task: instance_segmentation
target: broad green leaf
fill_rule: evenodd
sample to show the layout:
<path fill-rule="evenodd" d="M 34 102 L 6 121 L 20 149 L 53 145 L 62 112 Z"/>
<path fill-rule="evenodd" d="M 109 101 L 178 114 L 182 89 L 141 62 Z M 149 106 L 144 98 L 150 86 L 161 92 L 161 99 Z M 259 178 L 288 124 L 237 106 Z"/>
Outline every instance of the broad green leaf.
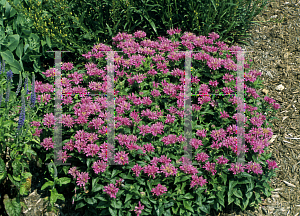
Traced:
<path fill-rule="evenodd" d="M 50 186 L 50 187 L 54 185 L 54 182 L 52 181 L 51 181 L 44 183 L 44 184 L 41 189 L 42 190 L 43 190 L 47 187 Z"/>
<path fill-rule="evenodd" d="M 114 210 L 109 207 L 109 211 L 111 215 L 112 216 L 117 216 L 117 210 Z"/>
<path fill-rule="evenodd" d="M 64 184 L 67 184 L 71 182 L 71 178 L 65 177 L 60 178 L 58 179 L 60 186 Z"/>
<path fill-rule="evenodd" d="M 192 194 L 188 193 L 184 195 L 184 198 L 187 199 L 193 199 L 194 197 Z"/>
<path fill-rule="evenodd" d="M 97 201 L 94 197 L 91 198 L 84 198 L 84 199 L 88 204 L 92 205 L 98 202 Z"/>
<path fill-rule="evenodd" d="M 190 202 L 189 202 L 185 200 L 183 202 L 185 208 L 190 211 L 194 213 L 194 211 L 192 207 L 191 206 Z"/>
<path fill-rule="evenodd" d="M 132 198 L 132 195 L 128 193 L 127 192 L 125 202 L 123 203 L 125 203 Z"/>
<path fill-rule="evenodd" d="M 114 208 L 118 209 L 122 208 L 122 204 L 121 201 L 116 201 L 114 198 L 111 203 L 111 206 Z"/>
<path fill-rule="evenodd" d="M 1 58 L 6 61 L 4 62 L 7 64 L 13 63 L 14 57 L 11 51 L 7 50 L 3 52 L 0 52 Z"/>
<path fill-rule="evenodd" d="M 13 34 L 15 35 L 9 35 L 8 38 L 9 42 L 7 46 L 12 53 L 16 48 L 17 48 L 19 43 L 20 37 L 18 34 Z"/>
<path fill-rule="evenodd" d="M 51 192 L 50 199 L 50 203 L 53 204 L 57 201 L 58 197 L 58 194 L 56 188 L 54 188 L 50 190 Z"/>
<path fill-rule="evenodd" d="M 10 199 L 9 198 L 4 196 L 4 197 L 3 201 L 6 212 L 9 216 L 17 216 L 21 215 L 21 204 L 16 201 L 16 198 Z"/>

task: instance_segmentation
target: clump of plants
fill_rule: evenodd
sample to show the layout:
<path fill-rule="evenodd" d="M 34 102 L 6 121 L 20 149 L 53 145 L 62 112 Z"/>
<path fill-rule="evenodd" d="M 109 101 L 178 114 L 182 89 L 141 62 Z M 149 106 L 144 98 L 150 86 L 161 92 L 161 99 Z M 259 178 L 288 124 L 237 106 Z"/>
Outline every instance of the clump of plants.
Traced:
<path fill-rule="evenodd" d="M 208 37 L 195 35 L 189 32 L 182 34 L 180 29 L 171 29 L 167 31 L 172 40 L 159 36 L 157 42 L 146 39 L 146 32 L 138 31 L 133 34 L 119 33 L 113 39 L 113 47 L 101 43 L 94 46 L 91 51 L 83 55 L 89 61 L 85 66 L 85 70 L 80 70 L 70 62 L 62 64 L 61 70 L 62 102 L 62 150 L 55 153 L 53 135 L 55 123 L 54 108 L 55 74 L 60 73 L 53 68 L 44 73 L 49 83 L 35 82 L 37 99 L 45 112 L 44 116 L 31 122 L 36 131 L 34 135 L 39 138 L 41 144 L 34 146 L 45 163 L 51 162 L 54 154 L 59 154 L 59 160 L 72 165 L 48 167 L 54 180 L 45 184 L 41 189 L 51 189 L 52 205 L 58 198 L 63 199 L 62 183 L 74 188 L 73 204 L 86 215 L 205 215 L 213 211 L 218 212 L 226 211 L 233 206 L 242 209 L 256 207 L 261 201 L 261 196 L 270 196 L 272 190 L 267 182 L 275 175 L 276 162 L 271 159 L 271 153 L 266 155 L 272 133 L 269 123 L 270 118 L 262 113 L 281 108 L 274 100 L 268 97 L 261 98 L 254 90 L 261 87 L 260 73 L 250 69 L 250 61 L 244 64 L 245 100 L 245 143 L 240 151 L 237 147 L 237 121 L 240 117 L 237 113 L 237 98 L 235 94 L 237 77 L 237 57 L 240 47 L 228 47 L 225 42 L 217 41 L 219 35 L 213 32 Z M 193 154 L 191 160 L 184 156 L 186 145 L 184 123 L 186 70 L 190 67 L 184 63 L 186 52 L 178 52 L 192 50 L 191 89 L 192 95 L 192 137 L 188 143 L 192 148 Z M 107 131 L 114 127 L 107 128 L 109 106 L 106 96 L 110 90 L 107 63 L 110 51 L 119 51 L 112 54 L 114 61 L 114 125 L 115 143 L 108 143 Z M 241 150 L 246 155 L 244 164 L 236 162 Z M 111 159 L 116 165 L 108 165 Z"/>

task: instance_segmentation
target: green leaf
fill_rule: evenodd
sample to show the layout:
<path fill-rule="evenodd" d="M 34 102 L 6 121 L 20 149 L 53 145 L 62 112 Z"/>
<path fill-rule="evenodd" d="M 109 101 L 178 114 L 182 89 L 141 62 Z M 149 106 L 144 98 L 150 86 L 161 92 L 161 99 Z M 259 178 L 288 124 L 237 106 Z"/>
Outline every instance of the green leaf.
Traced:
<path fill-rule="evenodd" d="M 185 200 L 183 202 L 185 208 L 190 211 L 194 213 L 194 212 L 193 208 L 192 208 L 190 203 L 192 203 Z"/>
<path fill-rule="evenodd" d="M 111 206 L 114 208 L 118 209 L 122 208 L 122 204 L 121 201 L 119 201 L 117 202 L 114 198 L 111 203 Z"/>
<path fill-rule="evenodd" d="M 180 181 L 181 182 L 189 180 L 191 177 L 189 176 L 183 176 Z"/>
<path fill-rule="evenodd" d="M 7 46 L 12 53 L 17 47 L 19 43 L 20 37 L 18 34 L 13 34 L 15 35 L 10 35 L 8 36 L 9 42 Z"/>
<path fill-rule="evenodd" d="M 97 200 L 93 197 L 91 198 L 84 198 L 84 199 L 88 204 L 92 205 L 97 203 Z"/>
<path fill-rule="evenodd" d="M 237 197 L 242 199 L 243 198 L 242 195 L 243 197 L 241 190 L 239 189 L 234 189 L 233 194 Z"/>
<path fill-rule="evenodd" d="M 65 177 L 60 178 L 58 180 L 61 187 L 63 184 L 67 184 L 71 182 L 71 178 Z"/>
<path fill-rule="evenodd" d="M 112 178 L 113 178 L 117 175 L 123 171 L 117 170 L 113 170 L 111 177 Z"/>
<path fill-rule="evenodd" d="M 117 216 L 117 210 L 114 210 L 109 207 L 109 211 L 111 215 L 112 216 Z"/>
<path fill-rule="evenodd" d="M 16 54 L 19 58 L 20 60 L 23 54 L 23 48 L 24 44 L 23 46 L 23 41 L 22 39 L 18 46 L 16 52 Z"/>
<path fill-rule="evenodd" d="M 47 187 L 50 186 L 51 188 L 54 184 L 54 182 L 53 181 L 49 181 L 45 183 L 44 184 L 41 188 L 41 190 L 43 190 Z"/>
<path fill-rule="evenodd" d="M 132 195 L 128 193 L 127 192 L 125 202 L 123 203 L 125 203 L 132 198 Z"/>
<path fill-rule="evenodd" d="M 86 206 L 86 204 L 82 202 L 81 202 L 77 204 L 76 205 L 75 210 L 76 210 L 85 206 Z"/>
<path fill-rule="evenodd" d="M 26 173 L 22 173 L 22 176 L 26 179 L 32 177 L 32 174 L 29 172 L 24 172 Z"/>
<path fill-rule="evenodd" d="M 24 51 L 24 56 L 26 53 L 27 49 L 29 46 L 29 44 L 25 44 Z M 30 34 L 30 33 L 29 32 L 29 34 Z"/>
<path fill-rule="evenodd" d="M 16 198 L 13 198 L 12 200 L 6 195 L 3 200 L 4 206 L 6 211 L 9 216 L 17 216 L 21 215 L 21 204 L 16 201 Z"/>
<path fill-rule="evenodd" d="M 52 47 L 50 38 L 48 37 L 50 36 L 46 36 L 46 42 L 50 49 Z"/>
<path fill-rule="evenodd" d="M 195 197 L 189 193 L 188 193 L 184 195 L 184 198 L 187 199 L 193 199 Z"/>
<path fill-rule="evenodd" d="M 58 194 L 56 188 L 54 188 L 50 190 L 51 192 L 50 199 L 50 203 L 53 204 L 57 201 L 58 197 Z"/>
<path fill-rule="evenodd" d="M 0 54 L 3 60 L 5 60 L 5 63 L 8 64 L 13 63 L 14 57 L 11 51 L 7 50 L 3 52 L 0 52 Z"/>

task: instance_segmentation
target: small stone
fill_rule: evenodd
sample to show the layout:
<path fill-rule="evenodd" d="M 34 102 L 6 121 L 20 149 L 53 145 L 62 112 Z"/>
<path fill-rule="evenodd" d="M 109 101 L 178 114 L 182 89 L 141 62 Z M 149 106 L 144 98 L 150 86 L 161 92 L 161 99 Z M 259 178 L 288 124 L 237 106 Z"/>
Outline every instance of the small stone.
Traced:
<path fill-rule="evenodd" d="M 279 85 L 275 88 L 277 91 L 281 91 L 286 88 L 281 84 Z"/>
<path fill-rule="evenodd" d="M 262 90 L 262 91 L 265 95 L 268 94 L 269 90 L 265 89 Z"/>

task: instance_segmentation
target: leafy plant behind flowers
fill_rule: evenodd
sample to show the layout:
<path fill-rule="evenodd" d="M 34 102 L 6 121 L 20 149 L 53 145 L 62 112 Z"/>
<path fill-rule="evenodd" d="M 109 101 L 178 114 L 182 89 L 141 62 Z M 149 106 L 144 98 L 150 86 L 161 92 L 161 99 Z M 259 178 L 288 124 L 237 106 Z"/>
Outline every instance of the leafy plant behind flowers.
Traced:
<path fill-rule="evenodd" d="M 86 70 L 76 70 L 72 63 L 63 63 L 62 68 L 62 101 L 63 149 L 58 152 L 60 161 L 73 164 L 69 166 L 57 166 L 58 176 L 72 176 L 71 184 L 75 184 L 73 200 L 77 209 L 85 209 L 86 215 L 92 214 L 111 215 L 132 215 L 132 210 L 138 215 L 204 215 L 216 211 L 228 210 L 229 205 L 233 205 L 243 210 L 257 205 L 261 200 L 261 195 L 270 197 L 272 188 L 267 183 L 274 174 L 274 170 L 277 166 L 275 161 L 270 160 L 271 154 L 265 153 L 272 135 L 272 129 L 268 127 L 268 118 L 262 114 L 271 104 L 274 109 L 280 109 L 273 99 L 266 97 L 261 101 L 262 107 L 257 104 L 260 98 L 255 89 L 261 86 L 261 80 L 257 78 L 261 73 L 249 69 L 250 64 L 245 64 L 245 86 L 246 92 L 245 117 L 245 165 L 237 163 L 236 126 L 237 115 L 236 110 L 237 98 L 225 94 L 234 94 L 236 87 L 236 56 L 241 47 L 229 47 L 222 41 L 215 42 L 220 36 L 214 32 L 209 34 L 209 38 L 186 32 L 180 37 L 180 29 L 171 29 L 167 31 L 172 40 L 160 36 L 158 41 L 145 40 L 146 32 L 136 31 L 133 36 L 122 32 L 113 38 L 115 49 L 103 44 L 95 45 L 90 53 L 82 55 L 91 61 L 85 65 Z M 36 81 L 36 93 L 43 93 L 36 98 L 46 112 L 41 121 L 41 127 L 37 126 L 38 122 L 31 122 L 36 128 L 36 136 L 40 136 L 41 145 L 45 150 L 40 151 L 46 156 L 45 163 L 53 157 L 53 127 L 55 123 L 52 104 L 48 104 L 54 91 L 55 67 L 44 72 L 49 81 L 46 85 Z M 183 156 L 184 90 L 185 73 L 184 68 L 185 53 L 180 50 L 202 51 L 192 53 L 192 92 L 201 95 L 192 97 L 193 123 L 192 138 L 189 144 L 193 147 L 194 153 L 191 165 Z M 119 47 L 124 53 L 116 52 L 114 56 L 115 70 L 115 147 L 107 143 L 105 119 L 106 99 L 106 51 L 119 51 Z M 108 150 L 114 148 L 116 152 L 114 159 L 119 166 L 107 166 L 107 157 L 113 157 Z M 87 96 L 87 92 L 103 96 Z M 66 94 L 82 94 L 82 97 L 72 96 Z M 91 62 L 93 56 L 96 63 Z M 58 197 L 53 195 L 54 201 Z M 63 190 L 58 187 L 57 191 Z"/>

